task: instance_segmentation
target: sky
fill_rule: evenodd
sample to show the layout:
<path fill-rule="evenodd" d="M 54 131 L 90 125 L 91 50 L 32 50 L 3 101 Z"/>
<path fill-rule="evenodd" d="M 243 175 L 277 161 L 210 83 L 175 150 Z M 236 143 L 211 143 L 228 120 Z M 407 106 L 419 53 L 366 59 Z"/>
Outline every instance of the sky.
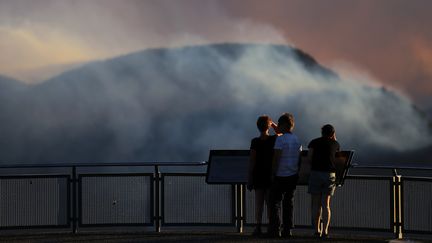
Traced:
<path fill-rule="evenodd" d="M 225 42 L 242 42 L 287 44 L 295 46 L 309 53 L 321 63 L 342 73 L 346 70 L 368 76 L 379 85 L 394 89 L 410 98 L 422 109 L 432 111 L 432 34 L 430 9 L 432 9 L 432 1 L 426 0 L 349 0 L 329 0 L 325 1 L 301 0 L 113 0 L 0 0 L 0 74 L 12 77 L 28 83 L 36 83 L 60 72 L 84 62 L 112 57 L 148 48 L 166 47 Z"/>

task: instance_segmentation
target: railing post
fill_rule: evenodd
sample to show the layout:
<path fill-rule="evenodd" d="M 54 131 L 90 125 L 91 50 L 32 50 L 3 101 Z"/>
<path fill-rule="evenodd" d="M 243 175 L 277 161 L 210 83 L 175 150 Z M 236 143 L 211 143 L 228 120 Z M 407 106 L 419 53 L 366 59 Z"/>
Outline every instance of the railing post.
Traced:
<path fill-rule="evenodd" d="M 241 193 L 242 199 L 241 206 L 241 224 L 242 228 L 241 229 L 241 233 L 244 233 L 244 227 L 246 219 L 245 217 L 246 215 L 246 187 L 243 183 L 241 186 Z"/>
<path fill-rule="evenodd" d="M 241 184 L 236 184 L 235 187 L 236 191 L 235 196 L 236 194 L 236 220 L 237 232 L 239 233 L 243 233 L 244 231 L 244 186 Z"/>
<path fill-rule="evenodd" d="M 156 164 L 154 173 L 155 179 L 155 191 L 154 195 L 155 199 L 154 198 L 155 208 L 155 213 L 154 217 L 155 223 L 155 231 L 157 232 L 161 232 L 161 221 L 160 204 L 161 200 L 160 199 L 160 184 L 161 178 L 159 168 Z"/>
<path fill-rule="evenodd" d="M 73 166 L 72 169 L 72 182 L 71 180 L 72 186 L 72 229 L 74 234 L 78 233 L 77 232 L 77 220 L 78 222 L 77 213 L 77 185 L 78 181 L 76 171 L 76 166 Z"/>
<path fill-rule="evenodd" d="M 402 205 L 403 204 L 402 197 L 402 183 L 401 176 L 397 173 L 397 169 L 394 169 L 393 184 L 393 219 L 394 219 L 393 223 L 393 227 L 395 235 L 397 239 L 403 239 L 403 226 Z"/>
<path fill-rule="evenodd" d="M 399 228 L 400 232 L 399 239 L 401 239 L 403 238 L 404 226 L 404 211 L 403 209 L 404 205 L 403 188 L 402 176 L 399 176 L 399 188 L 398 186 L 399 194 L 399 218 L 400 224 Z"/>

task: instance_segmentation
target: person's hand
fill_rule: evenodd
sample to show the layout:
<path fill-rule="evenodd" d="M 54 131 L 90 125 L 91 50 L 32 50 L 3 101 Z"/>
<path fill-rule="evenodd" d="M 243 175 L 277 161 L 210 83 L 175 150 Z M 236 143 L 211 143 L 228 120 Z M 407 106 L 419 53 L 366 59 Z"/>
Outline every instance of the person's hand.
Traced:
<path fill-rule="evenodd" d="M 282 134 L 279 127 L 278 127 L 276 123 L 272 122 L 271 125 L 271 126 L 274 130 L 277 135 L 278 135 Z"/>
<path fill-rule="evenodd" d="M 335 132 L 332 137 L 333 140 L 337 141 L 336 134 Z"/>

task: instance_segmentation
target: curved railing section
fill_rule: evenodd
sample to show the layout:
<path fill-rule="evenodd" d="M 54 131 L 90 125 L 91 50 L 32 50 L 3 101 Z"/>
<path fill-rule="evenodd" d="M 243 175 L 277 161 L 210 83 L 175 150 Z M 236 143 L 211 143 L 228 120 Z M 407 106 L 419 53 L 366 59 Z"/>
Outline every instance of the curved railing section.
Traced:
<path fill-rule="evenodd" d="M 37 228 L 76 232 L 103 227 L 136 227 L 159 232 L 165 228 L 186 226 L 191 227 L 227 227 L 242 233 L 244 227 L 254 225 L 254 206 L 253 193 L 246 190 L 244 185 L 239 184 L 225 185 L 210 185 L 205 182 L 207 162 L 171 163 L 146 163 L 97 163 L 18 165 L 0 165 L 0 229 L 2 233 L 12 230 L 24 230 Z M 411 233 L 432 234 L 432 170 L 424 168 L 354 166 L 350 170 L 343 186 L 338 187 L 332 203 L 332 227 L 342 229 L 376 231 L 394 233 L 398 238 Z M 295 226 L 300 227 L 310 227 L 310 197 L 305 186 L 298 186 L 295 201 Z"/>

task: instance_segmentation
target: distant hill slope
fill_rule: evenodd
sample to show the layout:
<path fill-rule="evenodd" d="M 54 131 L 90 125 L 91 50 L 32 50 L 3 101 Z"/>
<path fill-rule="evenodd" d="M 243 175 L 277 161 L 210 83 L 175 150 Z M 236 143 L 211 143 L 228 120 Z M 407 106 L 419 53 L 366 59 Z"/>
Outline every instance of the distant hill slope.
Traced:
<path fill-rule="evenodd" d="M 76 162 L 167 161 L 185 161 L 206 160 L 210 149 L 248 149 L 251 138 L 258 134 L 255 125 L 256 117 L 264 113 L 271 115 L 276 121 L 281 112 L 292 112 L 296 118 L 296 131 L 305 147 L 311 139 L 320 135 L 320 127 L 326 123 L 333 123 L 337 130 L 338 138 L 344 149 L 356 149 L 358 161 L 372 162 L 398 161 L 402 154 L 412 153 L 418 149 L 424 149 L 432 144 L 432 136 L 429 121 L 416 110 L 408 100 L 390 91 L 365 85 L 352 80 L 343 80 L 334 72 L 318 64 L 313 57 L 298 49 L 280 45 L 234 44 L 216 44 L 170 49 L 150 49 L 104 61 L 91 63 L 64 73 L 40 84 L 16 90 L 16 82 L 0 80 L 1 92 L 6 95 L 1 97 L 0 110 L 0 159 L 1 163 Z M 418 159 L 424 161 L 432 159 L 427 153 Z"/>
<path fill-rule="evenodd" d="M 0 92 L 7 94 L 6 93 L 6 91 L 10 92 L 15 90 L 27 88 L 27 85 L 24 84 L 12 78 L 10 78 L 6 76 L 0 75 Z"/>

